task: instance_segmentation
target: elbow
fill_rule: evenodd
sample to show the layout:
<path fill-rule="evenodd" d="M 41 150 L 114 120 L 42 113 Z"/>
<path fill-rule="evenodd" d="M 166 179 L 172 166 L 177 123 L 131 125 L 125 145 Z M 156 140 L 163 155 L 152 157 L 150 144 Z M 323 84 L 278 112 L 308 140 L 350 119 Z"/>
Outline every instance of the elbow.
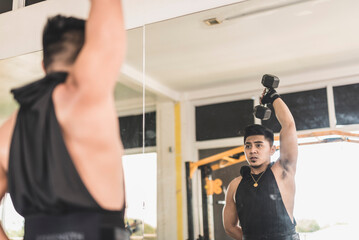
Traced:
<path fill-rule="evenodd" d="M 288 126 L 290 128 L 296 129 L 296 125 L 293 117 L 292 119 L 291 117 L 291 121 L 289 121 Z"/>
<path fill-rule="evenodd" d="M 242 240 L 243 238 L 242 232 L 238 227 L 234 226 L 229 226 L 231 227 L 224 227 L 225 232 L 226 234 L 234 239 L 238 240 Z"/>
<path fill-rule="evenodd" d="M 224 229 L 226 234 L 228 235 L 230 232 L 229 227 L 225 225 L 224 224 Z"/>
<path fill-rule="evenodd" d="M 232 233 L 233 232 L 229 230 L 231 229 L 226 228 L 224 229 L 226 234 L 230 236 Z"/>
<path fill-rule="evenodd" d="M 232 235 L 232 231 L 229 231 L 231 230 L 227 228 L 223 229 L 225 230 L 226 235 L 231 236 Z"/>
<path fill-rule="evenodd" d="M 226 234 L 228 235 L 231 231 L 231 225 L 225 222 L 223 222 L 223 227 L 224 229 Z"/>
<path fill-rule="evenodd" d="M 293 117 L 291 118 L 287 121 L 285 125 L 286 125 L 287 128 L 291 128 L 295 129 L 296 127 L 296 125 Z"/>
<path fill-rule="evenodd" d="M 224 229 L 226 234 L 231 236 L 233 234 L 235 227 L 235 226 L 229 224 L 228 226 L 228 224 L 224 224 Z"/>
<path fill-rule="evenodd" d="M 282 130 L 289 131 L 294 131 L 295 133 L 296 129 L 296 125 L 295 122 L 293 118 L 290 119 L 290 120 L 283 123 L 281 123 Z"/>

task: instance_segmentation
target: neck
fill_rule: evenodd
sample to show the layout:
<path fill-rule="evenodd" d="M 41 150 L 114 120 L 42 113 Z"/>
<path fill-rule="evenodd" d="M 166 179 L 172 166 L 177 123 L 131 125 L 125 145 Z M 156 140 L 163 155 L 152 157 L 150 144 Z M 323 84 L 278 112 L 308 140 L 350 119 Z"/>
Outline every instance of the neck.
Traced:
<path fill-rule="evenodd" d="M 252 167 L 251 165 L 251 173 L 254 174 L 259 174 L 265 171 L 270 163 L 271 162 L 267 162 L 257 167 Z"/>
<path fill-rule="evenodd" d="M 55 72 L 69 72 L 71 68 L 71 66 L 62 64 L 54 64 L 50 66 L 49 66 L 46 71 L 46 74 L 49 74 Z"/>

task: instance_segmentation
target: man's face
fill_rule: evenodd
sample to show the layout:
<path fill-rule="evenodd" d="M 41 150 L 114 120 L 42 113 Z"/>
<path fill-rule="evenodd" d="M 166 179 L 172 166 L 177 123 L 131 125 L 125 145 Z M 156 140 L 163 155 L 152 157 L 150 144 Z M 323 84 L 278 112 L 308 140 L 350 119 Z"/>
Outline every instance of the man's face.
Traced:
<path fill-rule="evenodd" d="M 262 166 L 263 164 L 271 162 L 270 161 L 270 157 L 274 154 L 275 150 L 274 146 L 271 147 L 269 141 L 265 139 L 266 138 L 262 135 L 255 135 L 251 136 L 248 136 L 245 143 L 244 148 L 245 155 L 248 162 L 250 166 L 254 168 L 258 168 Z"/>

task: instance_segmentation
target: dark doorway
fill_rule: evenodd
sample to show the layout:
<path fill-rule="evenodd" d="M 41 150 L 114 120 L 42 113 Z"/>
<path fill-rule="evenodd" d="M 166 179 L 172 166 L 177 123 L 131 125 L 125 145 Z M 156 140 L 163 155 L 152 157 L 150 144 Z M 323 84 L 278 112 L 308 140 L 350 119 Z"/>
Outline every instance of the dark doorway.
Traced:
<path fill-rule="evenodd" d="M 222 193 L 217 195 L 218 194 L 213 194 L 213 220 L 213 226 L 204 226 L 204 229 L 208 228 L 209 229 L 214 228 L 214 239 L 227 240 L 232 240 L 225 232 L 223 225 L 222 213 L 224 205 L 225 197 L 225 193 L 230 182 L 236 177 L 240 176 L 240 168 L 245 165 L 247 165 L 247 161 L 236 164 L 213 171 L 209 173 L 214 181 L 216 179 L 221 179 L 222 183 Z M 202 159 L 211 156 L 215 154 L 220 153 L 238 146 L 223 148 L 209 149 L 199 150 L 199 158 Z M 203 216 L 208 216 L 208 214 L 204 213 Z M 208 223 L 212 222 L 212 221 L 203 221 Z M 203 187 L 202 192 L 206 191 Z M 202 194 L 202 197 L 207 195 L 206 194 Z M 208 201 L 202 201 L 207 203 L 208 205 Z M 204 207 L 204 209 L 208 209 L 208 207 Z"/>

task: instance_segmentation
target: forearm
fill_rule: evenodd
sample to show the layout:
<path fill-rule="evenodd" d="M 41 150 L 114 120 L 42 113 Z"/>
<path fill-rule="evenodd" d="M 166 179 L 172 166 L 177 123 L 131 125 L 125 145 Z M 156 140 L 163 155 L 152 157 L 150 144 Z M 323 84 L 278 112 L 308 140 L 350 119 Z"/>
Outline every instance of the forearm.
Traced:
<path fill-rule="evenodd" d="M 235 239 L 236 240 L 242 240 L 243 238 L 243 234 L 242 230 L 240 226 L 233 226 L 225 229 L 227 235 Z"/>
<path fill-rule="evenodd" d="M 293 117 L 288 107 L 287 106 L 281 98 L 277 98 L 272 104 L 275 111 L 276 116 L 282 128 L 283 129 L 290 128 L 294 128 L 295 131 L 295 122 Z"/>

